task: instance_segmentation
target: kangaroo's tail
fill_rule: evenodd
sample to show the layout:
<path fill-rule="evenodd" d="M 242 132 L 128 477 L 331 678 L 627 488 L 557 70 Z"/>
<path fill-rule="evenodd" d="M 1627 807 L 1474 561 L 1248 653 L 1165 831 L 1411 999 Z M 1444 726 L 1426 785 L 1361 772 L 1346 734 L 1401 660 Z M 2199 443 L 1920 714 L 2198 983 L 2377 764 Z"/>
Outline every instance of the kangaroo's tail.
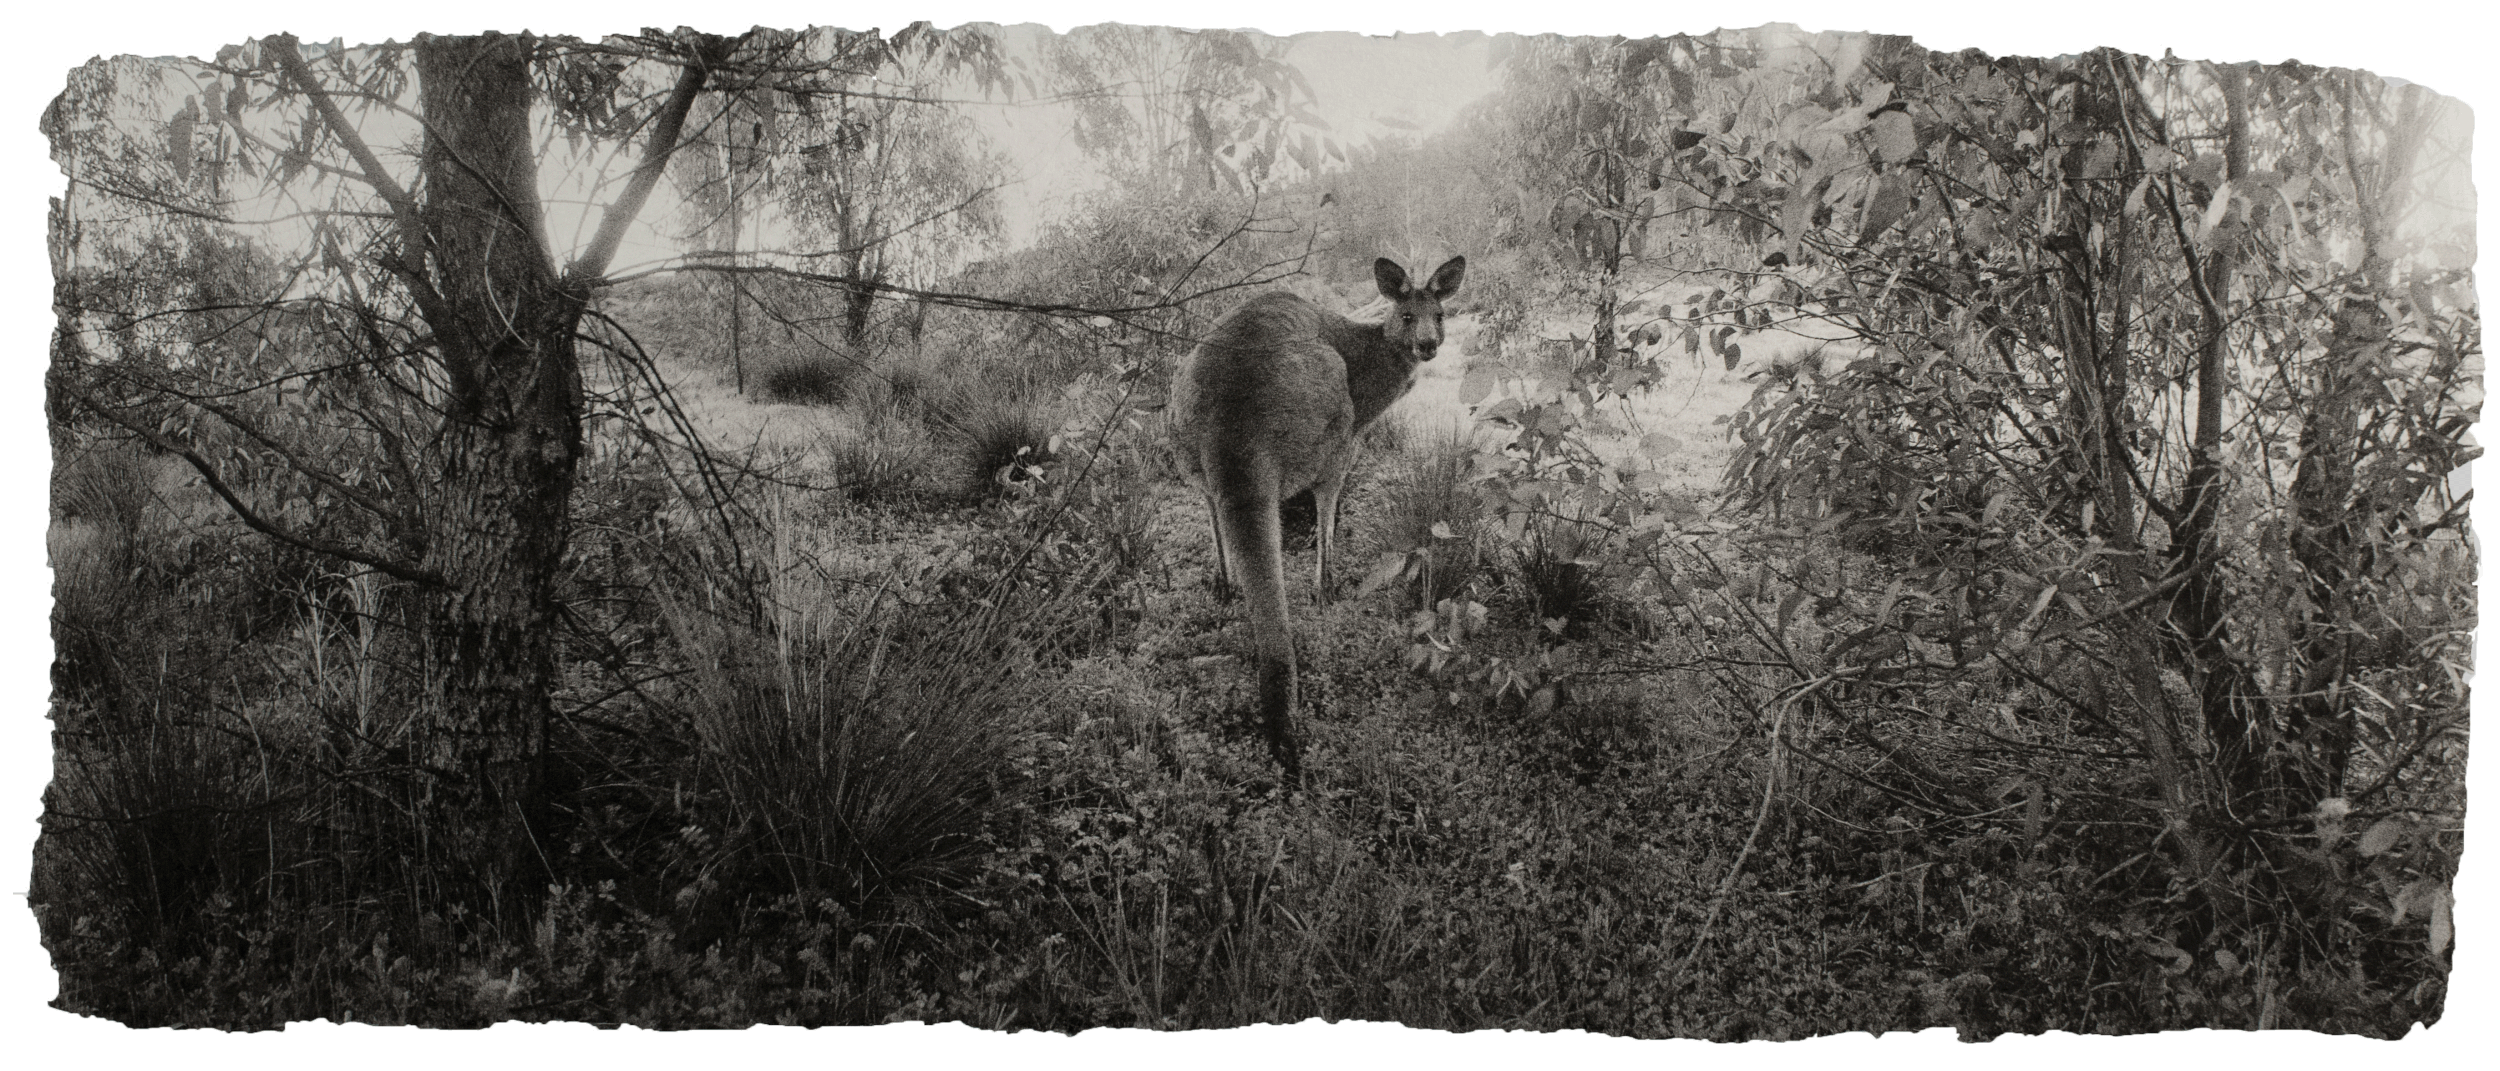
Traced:
<path fill-rule="evenodd" d="M 1229 472 L 1208 471 L 1210 481 L 1218 481 L 1217 506 L 1219 527 L 1234 582 L 1246 598 L 1258 670 L 1261 730 L 1289 783 L 1300 782 L 1300 742 L 1294 723 L 1298 689 L 1294 647 L 1287 616 L 1277 479 L 1270 467 L 1254 463 Z"/>

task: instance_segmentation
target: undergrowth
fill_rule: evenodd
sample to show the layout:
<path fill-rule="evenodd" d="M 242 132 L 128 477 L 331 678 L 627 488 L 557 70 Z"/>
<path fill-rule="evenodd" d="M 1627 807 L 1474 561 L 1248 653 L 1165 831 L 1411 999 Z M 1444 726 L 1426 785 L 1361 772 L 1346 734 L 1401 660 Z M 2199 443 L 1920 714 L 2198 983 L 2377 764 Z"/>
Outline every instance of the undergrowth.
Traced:
<path fill-rule="evenodd" d="M 1204 546 L 1203 504 L 1163 475 L 1153 420 L 1127 404 L 1133 377 L 1082 375 L 1054 384 L 889 355 L 855 380 L 797 462 L 695 462 L 615 435 L 593 442 L 566 584 L 565 682 L 548 721 L 542 893 L 518 926 L 442 906 L 432 833 L 409 819 L 426 781 L 403 760 L 425 676 L 400 582 L 278 550 L 156 478 L 162 462 L 123 444 L 65 443 L 57 531 L 56 761 L 32 898 L 70 1010 L 131 1023 L 265 1029 L 308 1018 L 468 1027 L 514 1018 L 674 1027 L 953 1021 L 1000 1029 L 1199 1028 L 1320 1018 L 1746 1041 L 1952 1025 L 1973 1039 L 2010 1032 L 2289 1027 L 2393 1036 L 2441 1014 L 2458 832 L 2440 821 L 2443 766 L 2417 769 L 2359 807 L 2240 834 L 2242 869 L 2191 892 L 2151 854 L 2163 831 L 2133 800 L 2150 791 L 2124 735 L 2077 697 L 2102 686 L 2085 663 L 1947 674 L 1947 648 L 1919 633 L 1880 648 L 1863 600 L 1916 566 L 1771 527 L 1752 532 L 1662 492 L 1638 515 L 1573 497 L 1527 449 L 1413 428 L 1374 442 L 1345 523 L 1346 572 L 1370 581 L 1321 610 L 1290 567 L 1304 682 L 1308 790 L 1284 792 L 1245 714 L 1253 691 L 1239 615 L 1171 566 Z M 707 480 L 767 489 L 711 498 Z"/>

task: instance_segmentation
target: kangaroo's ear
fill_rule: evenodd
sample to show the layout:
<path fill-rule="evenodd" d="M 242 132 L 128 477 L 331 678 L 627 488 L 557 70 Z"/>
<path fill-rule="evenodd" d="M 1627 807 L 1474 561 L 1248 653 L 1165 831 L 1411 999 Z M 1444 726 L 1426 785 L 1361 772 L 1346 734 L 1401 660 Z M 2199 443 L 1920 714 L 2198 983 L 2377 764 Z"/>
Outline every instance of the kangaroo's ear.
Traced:
<path fill-rule="evenodd" d="M 1373 266 L 1377 285 L 1382 295 L 1394 301 L 1404 297 L 1408 289 L 1408 277 L 1403 268 L 1395 262 L 1385 257 L 1376 259 Z"/>
<path fill-rule="evenodd" d="M 1446 300 L 1460 288 L 1465 273 L 1466 265 L 1464 256 L 1452 257 L 1437 269 L 1429 281 L 1429 289 L 1436 299 Z"/>

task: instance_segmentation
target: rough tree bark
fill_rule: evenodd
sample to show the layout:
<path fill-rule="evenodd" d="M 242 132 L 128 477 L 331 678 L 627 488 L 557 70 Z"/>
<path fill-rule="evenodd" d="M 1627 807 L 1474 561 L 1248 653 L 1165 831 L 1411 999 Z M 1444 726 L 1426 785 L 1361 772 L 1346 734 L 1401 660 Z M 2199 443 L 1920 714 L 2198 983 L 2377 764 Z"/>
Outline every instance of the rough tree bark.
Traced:
<path fill-rule="evenodd" d="M 427 775 L 418 801 L 447 895 L 509 922 L 522 920 L 544 885 L 538 842 L 546 814 L 542 759 L 556 677 L 556 578 L 570 533 L 570 505 L 582 443 L 583 386 L 574 338 L 591 296 L 677 144 L 686 114 L 724 48 L 709 38 L 651 121 L 643 159 L 581 256 L 560 273 L 544 229 L 531 124 L 533 37 L 489 34 L 474 37 L 422 36 L 413 44 L 425 135 L 414 190 L 401 189 L 286 36 L 269 40 L 279 62 L 391 210 L 400 246 L 381 263 L 406 285 L 433 337 L 443 388 L 421 523 L 399 561 L 373 562 L 418 587 L 429 684 L 410 759 Z"/>
<path fill-rule="evenodd" d="M 524 888 L 542 818 L 541 757 L 554 679 L 554 578 L 566 545 L 570 502 L 581 444 L 581 380 L 573 336 L 583 303 L 561 286 L 544 233 L 529 126 L 531 40 L 491 33 L 480 37 L 420 37 L 414 50 L 428 132 L 419 162 L 431 279 L 443 302 L 428 324 L 435 330 L 449 387 L 441 429 L 441 472 L 422 561 L 441 578 L 425 623 L 433 681 L 421 762 L 436 773 L 431 810 L 455 857 L 482 867 L 489 892 Z"/>

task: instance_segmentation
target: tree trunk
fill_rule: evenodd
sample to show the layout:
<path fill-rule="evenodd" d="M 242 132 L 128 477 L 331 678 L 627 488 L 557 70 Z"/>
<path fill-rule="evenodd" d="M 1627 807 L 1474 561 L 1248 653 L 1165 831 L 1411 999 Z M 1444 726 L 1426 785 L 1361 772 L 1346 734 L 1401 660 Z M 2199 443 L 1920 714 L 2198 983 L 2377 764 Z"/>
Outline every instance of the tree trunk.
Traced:
<path fill-rule="evenodd" d="M 1591 372 L 1600 375 L 1622 363 L 1617 341 L 1620 285 L 1619 277 L 1624 251 L 1624 228 L 1615 217 L 1602 215 L 1592 217 L 1597 290 L 1591 333 Z M 1624 200 L 1625 178 L 1610 155 L 1604 165 L 1595 202 L 1620 211 Z"/>
<path fill-rule="evenodd" d="M 1588 370 L 1591 375 L 1602 375 L 1619 361 L 1615 341 L 1617 331 L 1619 287 L 1617 273 L 1609 266 L 1601 265 L 1598 277 L 1591 333 L 1591 350 Z"/>
<path fill-rule="evenodd" d="M 2079 251 L 2068 261 L 2064 284 L 2051 294 L 2074 388 L 2066 403 L 2080 449 L 2079 464 L 2089 488 L 2092 518 L 2082 531 L 2100 536 L 2108 551 L 2102 559 L 2114 597 L 2131 605 L 2143 599 L 2151 587 L 2137 530 L 2139 511 L 2131 450 L 2124 431 L 2133 424 L 2127 398 L 2130 377 L 2129 324 L 2133 246 L 2122 228 L 2115 238 L 2110 271 L 2101 272 L 2097 259 Z M 2188 880 L 2200 887 L 2214 875 L 2213 856 L 2198 821 L 2200 793 L 2192 746 L 2161 682 L 2161 663 L 2154 639 L 2161 615 L 2156 606 L 2146 605 L 2113 616 L 2110 654 L 2120 678 L 2104 700 L 2118 719 L 2134 721 L 2161 798 L 2161 809 Z M 2085 232 L 2082 219 L 2070 225 L 2072 233 Z M 2100 324 L 2103 314 L 2110 325 L 2105 336 Z"/>
<path fill-rule="evenodd" d="M 851 284 L 843 289 L 843 327 L 845 340 L 855 345 L 863 343 L 867 334 L 876 297 L 875 283 L 881 281 L 873 277 L 854 273 L 846 278 Z"/>
<path fill-rule="evenodd" d="M 541 762 L 554 680 L 554 578 L 567 541 L 569 505 L 581 443 L 581 381 L 572 337 L 583 303 L 560 284 L 544 234 L 530 131 L 530 38 L 489 34 L 477 37 L 420 37 L 415 54 L 428 130 L 420 162 L 431 281 L 443 298 L 434 328 L 448 380 L 440 442 L 441 485 L 428 521 L 424 563 L 442 579 L 426 611 L 431 706 L 418 760 L 433 774 L 428 813 L 443 826 L 431 832 L 455 871 L 445 876 L 459 894 L 484 897 L 506 921 L 520 917 L 545 883 L 537 839 L 544 817 Z"/>
<path fill-rule="evenodd" d="M 2225 490 L 2221 444 L 2227 386 L 2227 328 L 2234 263 L 2231 249 L 2219 241 L 2200 261 L 2193 249 L 2183 249 L 2200 311 L 2202 336 L 2198 358 L 2196 412 L 2190 464 L 2170 547 L 2171 571 L 2185 575 L 2169 608 L 2169 623 L 2187 652 L 2187 670 L 2198 684 L 2204 724 L 2215 749 L 2215 761 L 2236 802 L 2254 800 L 2270 781 L 2265 768 L 2274 735 L 2272 707 L 2248 667 L 2231 652 L 2225 592 L 2218 566 L 2222 555 L 2218 527 Z M 2249 172 L 2246 72 L 2235 66 L 2219 65 L 2214 69 L 2227 107 L 2224 138 L 2225 180 L 2240 180 Z"/>
<path fill-rule="evenodd" d="M 738 256 L 742 218 L 739 178 L 734 142 L 734 133 L 724 135 L 724 180 L 728 187 L 728 250 L 730 263 L 734 267 L 741 263 Z M 730 327 L 729 344 L 736 393 L 744 395 L 742 291 L 741 275 L 733 273 L 726 277 Z M 754 154 L 750 152 L 750 165 Z"/>
<path fill-rule="evenodd" d="M 2358 643 L 2386 629 L 2360 592 L 2376 579 L 2370 560 L 2371 528 L 2388 508 L 2358 476 L 2369 389 L 2384 373 L 2380 366 L 2396 326 L 2377 299 L 2396 293 L 2390 227 L 2408 196 L 2413 159 L 2427 135 L 2429 115 L 2417 97 L 2409 98 L 2386 128 L 2386 148 L 2374 154 L 2360 140 L 2360 126 L 2369 110 L 2355 96 L 2354 75 L 2335 75 L 2340 118 L 2339 142 L 2363 241 L 2360 273 L 2369 297 L 2345 302 L 2333 312 L 2333 331 L 2307 401 L 2292 492 L 2295 516 L 2290 550 L 2307 575 L 2309 608 L 2294 630 L 2305 664 L 2284 728 L 2293 758 L 2284 773 L 2296 807 L 2342 794 L 2355 736 L 2354 712 L 2344 690 Z"/>

